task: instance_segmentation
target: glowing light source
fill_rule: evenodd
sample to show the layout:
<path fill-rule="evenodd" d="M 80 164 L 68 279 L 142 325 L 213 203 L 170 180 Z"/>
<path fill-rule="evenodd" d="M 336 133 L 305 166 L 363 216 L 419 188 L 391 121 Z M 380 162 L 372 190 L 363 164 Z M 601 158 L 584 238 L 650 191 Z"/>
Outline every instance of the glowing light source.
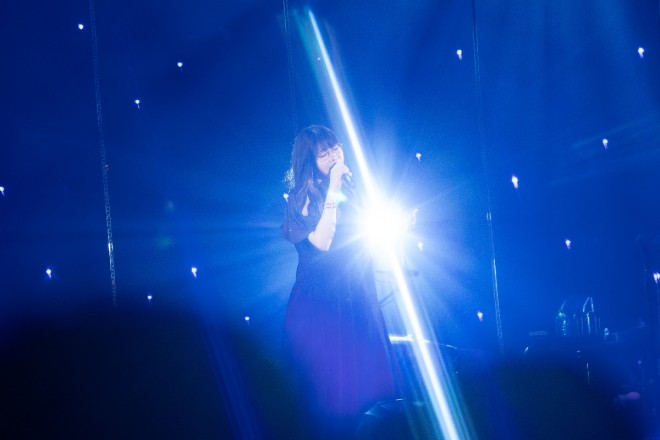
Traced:
<path fill-rule="evenodd" d="M 84 29 L 84 25 L 82 24 L 78 24 L 78 28 L 79 30 L 83 30 Z"/>
<path fill-rule="evenodd" d="M 430 344 L 425 344 L 427 328 L 424 321 L 418 317 L 413 296 L 408 287 L 404 272 L 392 243 L 388 240 L 383 243 L 382 257 L 387 261 L 398 290 L 397 304 L 401 309 L 401 314 L 407 329 L 414 340 L 411 344 L 423 383 L 428 393 L 429 413 L 433 415 L 436 422 L 433 427 L 436 438 L 459 439 L 467 437 L 467 427 L 462 417 L 450 379 L 440 353 Z M 343 121 L 359 168 L 361 172 L 366 194 L 372 200 L 378 201 L 380 197 L 367 165 L 360 141 L 333 66 L 313 13 L 308 9 L 308 15 L 316 43 L 316 47 L 322 56 L 326 74 Z M 323 88 L 330 89 L 327 84 L 322 84 Z M 380 221 L 391 220 L 381 217 Z"/>
<path fill-rule="evenodd" d="M 571 248 L 572 243 L 571 240 L 567 239 L 566 238 L 565 243 L 566 248 L 570 250 Z"/>
<path fill-rule="evenodd" d="M 457 55 L 459 60 L 462 60 L 463 53 L 461 49 L 458 49 L 456 52 Z"/>
<path fill-rule="evenodd" d="M 284 193 L 283 196 L 284 200 L 288 203 L 289 195 L 288 193 Z"/>
<path fill-rule="evenodd" d="M 52 270 L 51 268 L 47 268 L 45 272 L 48 278 L 51 279 L 52 279 Z"/>
<path fill-rule="evenodd" d="M 480 322 L 483 322 L 484 317 L 484 313 L 481 311 L 477 311 L 477 317 Z"/>
<path fill-rule="evenodd" d="M 602 141 L 603 146 L 606 150 L 608 147 L 609 142 L 608 139 L 604 138 Z"/>
<path fill-rule="evenodd" d="M 363 230 L 365 234 L 369 239 L 372 249 L 379 250 L 386 246 L 392 245 L 395 248 L 402 244 L 401 241 L 404 236 L 410 229 L 416 219 L 417 209 L 411 213 L 407 213 L 389 201 L 387 202 L 374 203 L 372 207 L 366 210 L 364 216 Z"/>
<path fill-rule="evenodd" d="M 191 271 L 193 275 L 196 279 L 197 276 L 197 274 L 198 270 L 197 267 L 192 266 Z"/>
<path fill-rule="evenodd" d="M 637 51 L 640 58 L 644 58 L 644 55 L 645 51 L 643 47 L 639 47 Z"/>
<path fill-rule="evenodd" d="M 244 320 L 249 326 L 250 322 L 250 318 L 251 320 L 250 316 L 245 315 L 247 316 L 244 317 Z"/>
<path fill-rule="evenodd" d="M 0 194 L 3 196 L 5 196 L 5 188 L 2 186 L 0 186 Z"/>
<path fill-rule="evenodd" d="M 180 70 L 181 68 L 182 70 L 183 64 L 182 62 L 178 62 L 177 65 L 177 66 Z"/>
<path fill-rule="evenodd" d="M 421 162 L 421 160 L 422 154 L 418 152 L 415 156 L 417 160 Z"/>
<path fill-rule="evenodd" d="M 511 179 L 511 181 L 515 189 L 518 189 L 519 187 L 519 178 L 518 180 L 517 176 L 513 175 Z"/>
<path fill-rule="evenodd" d="M 151 302 L 153 298 L 154 297 L 150 294 L 147 295 L 147 299 L 150 303 Z"/>
<path fill-rule="evenodd" d="M 660 282 L 660 273 L 656 272 L 654 272 L 653 275 L 654 280 L 657 284 L 658 283 Z"/>
<path fill-rule="evenodd" d="M 411 343 L 415 341 L 414 337 L 413 336 L 409 334 L 405 335 L 396 335 L 390 334 L 389 333 L 388 338 L 392 343 Z M 427 344 L 431 343 L 430 339 L 422 341 Z"/>
<path fill-rule="evenodd" d="M 400 335 L 391 335 L 393 334 L 388 335 L 388 337 L 391 343 L 410 342 L 414 341 L 413 340 L 412 336 L 408 334 L 404 336 Z"/>
<path fill-rule="evenodd" d="M 141 103 L 140 99 L 137 99 L 134 101 L 138 109 L 140 109 L 140 101 Z"/>

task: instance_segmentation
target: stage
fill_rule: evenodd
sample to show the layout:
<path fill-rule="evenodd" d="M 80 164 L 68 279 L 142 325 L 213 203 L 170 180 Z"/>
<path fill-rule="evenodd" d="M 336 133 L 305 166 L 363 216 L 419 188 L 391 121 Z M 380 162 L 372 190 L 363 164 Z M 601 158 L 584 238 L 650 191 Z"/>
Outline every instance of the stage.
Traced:
<path fill-rule="evenodd" d="M 501 4 L 493 0 L 419 1 L 414 4 L 359 1 L 132 2 L 8 3 L 0 16 L 5 66 L 0 72 L 4 110 L 0 123 L 0 364 L 3 413 L 0 438 L 315 438 L 305 407 L 295 398 L 281 350 L 286 309 L 297 271 L 297 251 L 282 235 L 294 136 L 307 125 L 324 124 L 336 131 L 361 202 L 363 251 L 371 254 L 378 298 L 391 344 L 391 360 L 399 398 L 365 407 L 356 438 L 660 438 L 660 316 L 660 6 L 657 0 Z"/>

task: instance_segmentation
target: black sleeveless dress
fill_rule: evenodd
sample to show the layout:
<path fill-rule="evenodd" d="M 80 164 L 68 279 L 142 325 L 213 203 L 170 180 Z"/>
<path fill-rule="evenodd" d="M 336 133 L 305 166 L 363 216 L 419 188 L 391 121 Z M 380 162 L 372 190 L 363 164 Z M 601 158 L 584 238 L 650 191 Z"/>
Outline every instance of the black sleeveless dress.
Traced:
<path fill-rule="evenodd" d="M 389 342 L 378 300 L 369 250 L 361 236 L 354 203 L 341 203 L 336 233 L 329 251 L 320 251 L 307 238 L 318 222 L 320 215 L 305 217 L 289 208 L 284 224 L 284 236 L 294 243 L 298 254 L 298 264 L 295 283 L 290 296 L 285 319 L 285 335 L 291 368 L 307 408 L 311 410 L 315 426 L 325 433 L 348 433 L 356 428 L 362 414 L 378 401 L 394 399 L 396 394 Z"/>

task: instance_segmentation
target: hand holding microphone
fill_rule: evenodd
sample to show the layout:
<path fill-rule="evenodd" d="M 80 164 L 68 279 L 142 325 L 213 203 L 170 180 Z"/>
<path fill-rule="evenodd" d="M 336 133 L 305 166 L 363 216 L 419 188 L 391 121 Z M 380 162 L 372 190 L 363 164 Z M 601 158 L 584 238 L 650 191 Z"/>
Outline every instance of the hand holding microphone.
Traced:
<path fill-rule="evenodd" d="M 348 167 L 341 161 L 337 161 L 330 170 L 330 183 L 329 188 L 333 191 L 338 191 L 342 188 L 342 183 L 346 185 L 351 188 L 354 188 L 354 184 L 350 177 L 352 173 Z"/>

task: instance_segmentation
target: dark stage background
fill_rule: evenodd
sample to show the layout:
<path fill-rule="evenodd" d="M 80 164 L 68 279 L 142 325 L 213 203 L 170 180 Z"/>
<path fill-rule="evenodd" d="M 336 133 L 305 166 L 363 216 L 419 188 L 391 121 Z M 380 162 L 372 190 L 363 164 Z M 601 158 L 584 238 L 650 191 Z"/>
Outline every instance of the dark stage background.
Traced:
<path fill-rule="evenodd" d="M 424 0 L 414 2 L 320 1 L 311 2 L 350 101 L 372 170 L 383 191 L 406 208 L 420 208 L 416 233 L 425 249 L 406 257 L 420 275 L 413 280 L 415 293 L 440 341 L 463 348 L 498 348 L 491 258 L 496 257 L 504 351 L 521 354 L 531 330 L 554 332 L 554 319 L 564 299 L 592 297 L 603 326 L 617 332 L 632 329 L 648 318 L 649 305 L 644 288 L 645 252 L 660 271 L 660 30 L 657 0 L 524 2 Z M 278 233 L 284 208 L 283 181 L 295 132 L 308 124 L 334 121 L 315 76 L 318 60 L 308 58 L 294 19 L 303 4 L 296 2 L 126 1 L 96 2 L 100 94 L 112 224 L 118 307 L 130 304 L 157 309 L 192 310 L 211 322 L 246 328 L 266 351 L 275 351 L 295 270 L 295 251 Z M 47 318 L 54 310 L 72 313 L 90 302 L 112 307 L 89 2 L 79 0 L 59 2 L 4 2 L 0 8 L 0 38 L 2 42 L 0 154 L 0 317 L 5 341 L 11 341 L 21 324 Z M 487 218 L 492 212 L 492 237 Z"/>

